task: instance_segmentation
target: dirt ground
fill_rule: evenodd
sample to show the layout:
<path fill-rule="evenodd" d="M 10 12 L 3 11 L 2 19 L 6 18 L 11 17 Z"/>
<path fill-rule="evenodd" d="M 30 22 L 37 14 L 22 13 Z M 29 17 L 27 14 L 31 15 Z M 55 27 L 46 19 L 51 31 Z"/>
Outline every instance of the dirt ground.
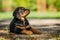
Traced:
<path fill-rule="evenodd" d="M 42 29 L 47 31 L 47 30 L 52 30 L 52 27 L 54 30 L 60 29 L 60 19 L 28 19 L 28 20 L 31 26 L 35 27 L 36 28 L 38 29 L 38 28 L 42 30 Z M 5 28 L 6 26 L 10 24 L 11 20 L 0 20 L 0 29 L 2 28 Z M 10 40 L 3 37 L 2 36 L 0 36 L 0 40 L 5 40 L 6 39 L 6 40 Z M 6 30 L 0 30 L 0 33 L 2 32 L 2 33 L 7 33 Z M 48 40 L 55 40 L 56 38 L 48 39 Z M 50 28 L 51 28 L 51 29 Z M 49 31 L 50 32 L 50 31 Z M 0 35 L 1 35 L 1 34 Z M 41 39 L 42 40 L 42 39 Z M 44 39 L 43 40 L 44 40 Z"/>

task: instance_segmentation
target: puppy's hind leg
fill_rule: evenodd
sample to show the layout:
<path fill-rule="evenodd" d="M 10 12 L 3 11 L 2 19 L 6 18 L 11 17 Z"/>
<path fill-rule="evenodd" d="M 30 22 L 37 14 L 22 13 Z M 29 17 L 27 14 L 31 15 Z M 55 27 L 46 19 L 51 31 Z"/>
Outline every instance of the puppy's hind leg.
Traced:
<path fill-rule="evenodd" d="M 40 30 L 33 28 L 30 30 L 35 34 L 42 34 L 42 32 Z"/>
<path fill-rule="evenodd" d="M 27 30 L 23 30 L 22 32 L 23 34 L 32 35 L 34 33 L 31 31 Z"/>

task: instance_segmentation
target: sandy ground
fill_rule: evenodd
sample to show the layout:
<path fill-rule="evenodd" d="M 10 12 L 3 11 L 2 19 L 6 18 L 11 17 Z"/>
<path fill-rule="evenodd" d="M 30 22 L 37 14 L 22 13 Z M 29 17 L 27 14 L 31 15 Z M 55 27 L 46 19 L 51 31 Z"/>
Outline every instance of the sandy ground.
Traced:
<path fill-rule="evenodd" d="M 33 25 L 34 26 L 35 24 L 36 28 L 37 28 L 37 26 L 40 26 L 38 28 L 40 27 L 40 28 L 53 28 L 54 27 L 56 28 L 56 27 L 60 27 L 60 26 L 58 26 L 54 24 L 60 24 L 60 19 L 28 19 L 28 21 L 29 21 L 30 25 Z M 5 20 L 5 21 L 2 20 L 2 21 L 0 21 L 0 27 L 1 27 L 1 25 L 9 25 L 10 24 L 11 20 Z M 4 32 L 5 30 L 4 31 L 1 30 L 0 32 Z M 49 40 L 55 40 L 55 39 L 49 39 Z M 4 38 L 2 39 L 2 37 L 0 37 L 2 40 L 4 39 L 5 40 Z M 48 25 L 47 27 L 44 26 Z M 9 40 L 9 39 L 6 39 L 6 40 Z M 43 25 L 42 27 L 41 25 Z M 36 25 L 38 25 L 36 26 Z M 45 30 L 47 30 L 45 29 Z M 59 28 L 60 29 L 60 28 Z M 50 29 L 51 30 L 51 29 Z"/>
<path fill-rule="evenodd" d="M 60 19 L 28 19 L 28 20 L 31 26 L 32 25 L 51 25 L 56 24 L 60 24 Z M 0 24 L 2 25 L 5 24 L 10 24 L 10 23 L 12 19 L 10 20 L 4 20 L 6 21 L 2 20 L 4 21 L 0 20 Z"/>

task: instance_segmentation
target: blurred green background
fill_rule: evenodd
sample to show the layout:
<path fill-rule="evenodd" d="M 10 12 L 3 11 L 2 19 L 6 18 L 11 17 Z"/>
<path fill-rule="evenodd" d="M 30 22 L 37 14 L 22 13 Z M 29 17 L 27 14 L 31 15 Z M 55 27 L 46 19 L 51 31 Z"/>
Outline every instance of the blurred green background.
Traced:
<path fill-rule="evenodd" d="M 60 17 L 60 0 L 0 0 L 0 20 L 5 19 L 10 19 L 14 17 L 12 15 L 14 10 L 18 7 L 22 6 L 26 8 L 30 9 L 30 14 L 26 17 L 29 18 L 54 18 L 59 19 Z"/>
<path fill-rule="evenodd" d="M 43 29 L 41 29 L 45 31 L 44 28 L 47 28 L 47 29 L 51 27 L 51 28 L 57 28 L 57 27 L 55 27 L 56 26 L 60 27 L 60 22 L 59 22 L 60 20 L 56 20 L 56 19 L 60 19 L 60 0 L 0 0 L 0 22 L 1 24 L 0 24 L 0 29 L 8 29 L 11 20 L 10 19 L 12 19 L 13 18 L 13 13 L 15 9 L 18 7 L 21 7 L 21 6 L 30 9 L 30 14 L 27 16 L 27 18 L 31 18 L 32 21 L 31 21 L 31 24 L 33 26 L 35 25 L 38 28 L 38 27 L 43 27 Z M 49 19 L 49 20 L 44 20 L 44 19 Z M 41 18 L 43 21 L 40 20 Z M 44 26 L 44 25 L 47 25 L 47 26 Z M 33 21 L 32 19 L 34 19 Z M 38 19 L 37 21 L 36 19 Z M 54 19 L 53 21 L 52 19 Z M 50 22 L 49 20 L 51 20 Z M 55 31 L 55 29 L 53 29 Z M 2 31 L 3 33 L 4 31 Z M 51 31 L 52 33 L 53 31 Z M 57 25 L 54 25 L 57 24 Z M 57 34 L 54 34 L 57 35 Z M 41 22 L 39 23 L 39 22 Z M 40 25 L 40 24 L 42 24 Z M 43 25 L 41 26 L 41 25 Z M 47 27 L 49 27 L 47 28 Z M 47 31 L 48 32 L 48 30 Z M 49 32 L 50 33 L 50 31 Z M 9 20 L 8 19 L 9 19 Z M 30 21 L 30 20 L 29 21 Z M 35 20 L 35 21 L 34 20 Z M 40 20 L 40 21 L 39 20 Z M 35 22 L 36 22 L 36 23 Z M 38 23 L 37 22 L 38 22 Z M 1 28 L 2 27 L 2 28 Z M 49 29 L 50 30 L 50 29 Z M 56 30 L 57 30 L 57 29 Z M 1 30 L 0 30 L 1 31 Z M 58 30 L 59 31 L 59 30 Z M 52 36 L 51 37 L 52 37 Z M 56 39 L 57 39 L 57 38 Z"/>

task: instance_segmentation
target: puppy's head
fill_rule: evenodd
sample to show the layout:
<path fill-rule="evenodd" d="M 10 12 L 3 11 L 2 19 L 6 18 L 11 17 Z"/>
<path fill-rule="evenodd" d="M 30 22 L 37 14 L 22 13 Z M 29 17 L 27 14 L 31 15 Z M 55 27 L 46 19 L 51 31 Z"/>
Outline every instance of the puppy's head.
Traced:
<path fill-rule="evenodd" d="M 20 17 L 26 17 L 30 12 L 30 10 L 29 9 L 25 9 L 24 13 L 20 15 L 22 16 Z"/>
<path fill-rule="evenodd" d="M 26 17 L 30 12 L 30 10 L 28 9 L 23 8 L 25 7 L 18 7 L 18 9 L 17 7 L 13 13 L 14 18 L 20 19 L 22 17 Z"/>
<path fill-rule="evenodd" d="M 23 14 L 25 12 L 25 8 L 23 7 L 17 7 L 13 13 L 14 18 L 20 19 L 20 14 Z"/>

